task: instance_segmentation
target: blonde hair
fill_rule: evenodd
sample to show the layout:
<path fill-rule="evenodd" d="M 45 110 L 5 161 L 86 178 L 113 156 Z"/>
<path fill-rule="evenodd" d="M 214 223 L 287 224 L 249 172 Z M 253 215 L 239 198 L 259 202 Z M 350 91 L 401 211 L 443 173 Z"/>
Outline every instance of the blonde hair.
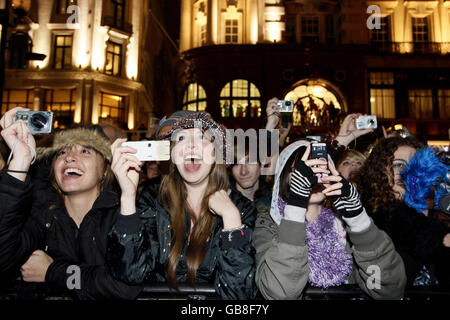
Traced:
<path fill-rule="evenodd" d="M 362 163 L 363 164 L 365 162 L 366 158 L 366 156 L 360 152 L 356 150 L 350 149 L 348 149 L 343 155 L 338 162 L 336 166 L 337 167 L 343 162 L 348 159 L 356 160 L 360 160 Z"/>

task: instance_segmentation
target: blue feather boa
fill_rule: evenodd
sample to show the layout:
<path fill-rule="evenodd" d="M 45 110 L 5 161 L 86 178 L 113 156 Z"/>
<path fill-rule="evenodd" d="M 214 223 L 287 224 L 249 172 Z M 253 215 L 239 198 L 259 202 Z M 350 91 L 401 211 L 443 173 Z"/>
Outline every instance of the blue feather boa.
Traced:
<path fill-rule="evenodd" d="M 426 199 L 431 196 L 434 186 L 434 200 L 435 208 L 437 208 L 441 196 L 447 193 L 446 189 L 440 185 L 442 182 L 447 183 L 446 179 L 446 175 L 450 167 L 441 162 L 432 148 L 428 147 L 427 148 L 419 149 L 411 159 L 404 170 L 401 174 L 403 182 L 406 187 L 406 191 L 403 197 L 408 206 L 413 208 L 420 213 L 429 208 Z"/>

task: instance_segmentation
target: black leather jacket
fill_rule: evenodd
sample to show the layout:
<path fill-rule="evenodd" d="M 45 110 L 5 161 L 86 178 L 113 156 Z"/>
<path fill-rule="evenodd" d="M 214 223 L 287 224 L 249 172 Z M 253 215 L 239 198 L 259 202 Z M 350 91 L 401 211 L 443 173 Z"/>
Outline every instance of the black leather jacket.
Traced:
<path fill-rule="evenodd" d="M 130 286 L 113 278 L 106 266 L 105 261 L 107 236 L 119 213 L 119 200 L 117 195 L 109 189 L 102 192 L 96 200 L 92 208 L 84 218 L 79 228 L 70 217 L 64 207 L 60 205 L 50 210 L 50 204 L 32 200 L 33 186 L 29 178 L 24 182 L 16 179 L 5 172 L 0 172 L 0 272 L 19 275 L 19 269 L 27 260 L 33 251 L 40 249 L 46 252 L 54 261 L 47 270 L 45 288 L 50 289 L 52 294 L 68 296 L 77 299 L 103 299 L 108 298 L 135 299 L 141 290 L 141 286 Z M 75 279 L 72 283 L 69 277 L 75 274 L 74 269 L 67 269 L 72 265 L 78 266 L 81 273 L 80 288 L 69 290 L 67 283 L 76 284 Z M 34 193 L 34 197 L 39 197 L 40 192 L 50 191 L 42 188 Z M 42 199 L 48 196 L 42 194 Z"/>
<path fill-rule="evenodd" d="M 166 269 L 172 236 L 170 215 L 162 206 L 158 199 L 158 191 L 159 185 L 147 185 L 141 194 L 138 201 L 138 213 L 128 216 L 121 216 L 113 227 L 108 246 L 108 260 L 115 277 L 127 283 L 167 283 L 167 274 Z M 246 226 L 243 234 L 234 232 L 230 242 L 227 232 L 223 232 L 223 223 L 221 217 L 216 217 L 203 261 L 197 270 L 196 283 L 213 283 L 217 293 L 224 299 L 252 299 L 256 297 L 257 290 L 254 279 L 255 272 L 254 249 L 251 244 L 251 238 L 256 218 L 256 209 L 253 203 L 244 197 L 239 191 L 232 189 L 230 197 L 242 214 L 242 221 Z M 176 272 L 178 283 L 186 283 L 187 267 L 185 255 L 187 246 L 184 246 Z M 186 228 L 186 240 L 190 229 Z M 190 216 L 186 213 L 186 222 Z"/>

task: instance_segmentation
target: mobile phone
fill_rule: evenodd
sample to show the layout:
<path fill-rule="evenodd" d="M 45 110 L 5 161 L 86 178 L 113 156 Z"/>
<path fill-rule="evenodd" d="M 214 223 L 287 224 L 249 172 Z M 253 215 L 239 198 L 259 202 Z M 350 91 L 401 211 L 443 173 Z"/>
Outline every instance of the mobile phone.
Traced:
<path fill-rule="evenodd" d="M 313 159 L 320 159 L 326 161 L 328 161 L 328 156 L 326 148 L 326 143 L 312 143 L 311 146 L 311 154 L 310 158 Z M 315 175 L 319 178 L 327 177 L 328 175 L 324 173 L 318 173 Z M 326 169 L 329 167 L 326 165 L 317 165 L 324 169 Z"/>
<path fill-rule="evenodd" d="M 137 150 L 137 154 L 132 154 L 137 157 L 139 161 L 166 161 L 170 159 L 170 141 L 127 141 L 122 144 L 122 146 L 128 146 L 133 148 Z"/>

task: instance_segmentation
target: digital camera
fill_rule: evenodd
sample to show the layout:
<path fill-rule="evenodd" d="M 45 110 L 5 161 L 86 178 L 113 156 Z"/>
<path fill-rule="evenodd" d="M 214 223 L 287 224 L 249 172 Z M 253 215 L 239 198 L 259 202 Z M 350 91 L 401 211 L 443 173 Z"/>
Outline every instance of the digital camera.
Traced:
<path fill-rule="evenodd" d="M 359 116 L 356 120 L 356 129 L 376 129 L 377 127 L 377 119 L 375 115 L 369 115 L 365 116 Z"/>
<path fill-rule="evenodd" d="M 17 111 L 15 116 L 15 120 L 23 120 L 27 125 L 29 129 L 31 134 L 35 135 L 36 134 L 49 134 L 52 132 L 53 124 L 53 112 L 45 111 Z"/>
<path fill-rule="evenodd" d="M 293 111 L 294 102 L 291 100 L 279 100 L 277 104 L 279 107 L 279 111 L 283 113 L 284 112 L 288 113 L 286 112 L 292 113 Z"/>

